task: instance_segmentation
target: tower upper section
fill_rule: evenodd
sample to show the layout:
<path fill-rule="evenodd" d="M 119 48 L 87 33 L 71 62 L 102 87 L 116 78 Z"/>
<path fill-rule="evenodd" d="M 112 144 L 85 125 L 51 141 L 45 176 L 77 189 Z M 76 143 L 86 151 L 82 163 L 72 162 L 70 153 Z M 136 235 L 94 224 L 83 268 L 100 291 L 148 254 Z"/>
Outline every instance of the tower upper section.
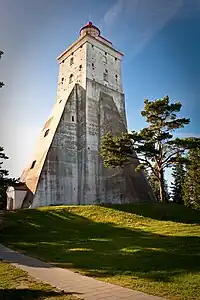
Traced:
<path fill-rule="evenodd" d="M 91 80 L 108 87 L 118 92 L 122 93 L 121 66 L 121 61 L 123 54 L 114 48 L 111 42 L 101 36 L 99 28 L 94 25 L 90 22 L 80 29 L 80 35 L 78 39 L 61 54 L 58 58 L 60 65 L 58 84 L 58 98 L 62 97 L 69 92 L 76 82 L 86 89 L 87 80 Z"/>

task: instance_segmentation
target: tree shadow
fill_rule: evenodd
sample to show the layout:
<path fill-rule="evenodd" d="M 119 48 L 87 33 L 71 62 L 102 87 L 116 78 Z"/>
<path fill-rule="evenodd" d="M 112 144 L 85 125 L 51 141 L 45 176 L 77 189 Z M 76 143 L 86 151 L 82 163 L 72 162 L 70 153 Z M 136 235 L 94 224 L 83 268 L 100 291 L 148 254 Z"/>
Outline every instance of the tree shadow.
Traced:
<path fill-rule="evenodd" d="M 163 204 L 159 203 L 155 204 L 149 204 L 145 203 L 143 204 L 108 204 L 102 205 L 102 206 L 115 209 L 121 211 L 130 213 L 146 217 L 157 220 L 166 221 L 170 221 L 189 224 L 200 224 L 200 211 L 187 207 L 186 206 L 174 203 Z"/>
<path fill-rule="evenodd" d="M 7 246 L 19 250 L 24 253 L 51 263 L 52 265 L 46 264 L 43 262 L 34 261 L 34 267 L 52 267 L 55 265 L 64 268 L 75 269 L 87 275 L 102 278 L 110 277 L 116 275 L 132 275 L 141 278 L 146 278 L 152 281 L 159 281 L 170 282 L 173 276 L 200 271 L 200 258 L 199 254 L 200 244 L 200 236 L 179 236 L 161 235 L 139 229 L 120 228 L 113 224 L 94 222 L 84 217 L 70 212 L 66 209 L 62 209 L 53 211 L 42 211 L 36 210 L 24 211 L 20 211 L 14 214 L 11 222 L 4 228 L 3 232 L 0 236 Z M 24 259 L 19 262 L 24 264 L 32 265 L 32 261 Z M 15 256 L 13 260 L 18 263 L 20 258 Z"/>
<path fill-rule="evenodd" d="M 16 289 L 12 288 L 14 289 L 0 289 L 0 300 L 25 300 L 23 299 L 29 300 L 38 299 L 36 300 L 42 299 L 46 299 L 51 297 L 66 296 L 73 295 L 73 293 L 69 293 L 52 291 L 45 291 L 33 289 L 23 288 L 25 289 Z"/>

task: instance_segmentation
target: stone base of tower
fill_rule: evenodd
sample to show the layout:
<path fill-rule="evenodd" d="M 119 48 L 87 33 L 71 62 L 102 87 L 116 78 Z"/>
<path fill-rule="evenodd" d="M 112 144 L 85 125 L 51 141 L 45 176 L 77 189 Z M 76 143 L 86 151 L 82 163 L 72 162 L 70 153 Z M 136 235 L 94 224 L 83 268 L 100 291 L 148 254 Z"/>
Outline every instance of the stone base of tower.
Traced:
<path fill-rule="evenodd" d="M 68 98 L 60 111 L 56 107 L 50 119 L 57 118 L 56 127 L 53 122 L 47 122 L 45 126 L 45 131 L 48 126 L 49 132 L 53 132 L 53 137 L 45 142 L 42 141 L 43 135 L 37 147 L 41 151 L 36 151 L 35 164 L 33 168 L 27 168 L 21 177 L 21 181 L 25 182 L 33 196 L 31 208 L 50 205 L 78 205 L 110 203 L 126 203 L 155 201 L 150 187 L 142 172 L 135 172 L 135 165 L 129 166 L 123 170 L 119 168 L 111 169 L 106 169 L 99 154 L 101 145 L 102 136 L 109 131 L 114 135 L 126 131 L 125 112 L 124 107 L 120 107 L 117 103 L 118 99 L 114 99 L 115 95 L 108 88 L 96 83 L 88 81 L 88 90 L 92 84 L 92 89 L 95 93 L 94 97 L 89 97 L 86 91 L 80 85 L 76 84 L 72 90 Z M 119 101 L 120 104 L 125 101 Z M 59 106 L 60 102 L 55 105 Z M 119 97 L 123 97 L 122 93 Z"/>

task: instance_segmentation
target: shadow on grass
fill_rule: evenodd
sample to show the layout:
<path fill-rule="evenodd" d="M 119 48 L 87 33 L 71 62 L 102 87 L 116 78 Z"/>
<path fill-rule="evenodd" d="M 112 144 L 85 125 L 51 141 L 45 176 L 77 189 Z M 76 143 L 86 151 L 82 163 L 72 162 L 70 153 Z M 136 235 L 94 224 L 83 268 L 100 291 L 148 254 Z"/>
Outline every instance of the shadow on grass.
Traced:
<path fill-rule="evenodd" d="M 72 295 L 72 293 L 68 293 L 51 291 L 44 291 L 32 289 L 0 289 L 0 300 L 20 300 L 27 299 L 25 300 L 42 299 L 47 299 L 51 297 L 55 297 L 62 296 Z"/>
<path fill-rule="evenodd" d="M 134 204 L 106 205 L 102 205 L 102 206 L 115 209 L 117 210 L 135 214 L 157 220 L 168 221 L 172 221 L 181 223 L 192 224 L 200 224 L 200 211 L 189 208 L 183 205 L 173 203 L 163 204 L 159 203 L 152 205 L 153 204 L 148 204 L 144 203 L 146 204 Z"/>
<path fill-rule="evenodd" d="M 127 275 L 136 276 L 140 278 L 147 278 L 152 281 L 170 281 L 173 276 L 200 271 L 200 257 L 199 253 L 200 245 L 200 236 L 170 236 L 160 235 L 138 229 L 131 229 L 117 227 L 111 224 L 94 222 L 84 217 L 71 213 L 66 209 L 62 208 L 61 210 L 49 211 L 30 210 L 19 211 L 9 216 L 9 221 L 0 236 L 2 243 L 10 247 L 32 256 L 52 263 L 59 267 L 70 268 L 83 272 L 87 275 L 102 278 L 110 277 L 116 275 Z M 30 264 L 30 262 L 24 260 L 24 264 Z M 35 261 L 35 266 L 42 266 Z"/>

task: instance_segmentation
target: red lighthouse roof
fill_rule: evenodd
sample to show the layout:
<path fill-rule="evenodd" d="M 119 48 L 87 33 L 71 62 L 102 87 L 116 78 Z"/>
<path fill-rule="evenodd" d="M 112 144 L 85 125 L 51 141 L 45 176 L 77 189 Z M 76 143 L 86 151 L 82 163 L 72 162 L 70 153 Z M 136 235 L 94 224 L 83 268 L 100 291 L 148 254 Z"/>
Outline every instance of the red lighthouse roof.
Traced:
<path fill-rule="evenodd" d="M 88 22 L 87 24 L 80 29 L 80 33 L 83 29 L 92 28 L 98 31 L 98 32 L 100 36 L 100 31 L 98 27 L 94 26 L 92 22 Z"/>

